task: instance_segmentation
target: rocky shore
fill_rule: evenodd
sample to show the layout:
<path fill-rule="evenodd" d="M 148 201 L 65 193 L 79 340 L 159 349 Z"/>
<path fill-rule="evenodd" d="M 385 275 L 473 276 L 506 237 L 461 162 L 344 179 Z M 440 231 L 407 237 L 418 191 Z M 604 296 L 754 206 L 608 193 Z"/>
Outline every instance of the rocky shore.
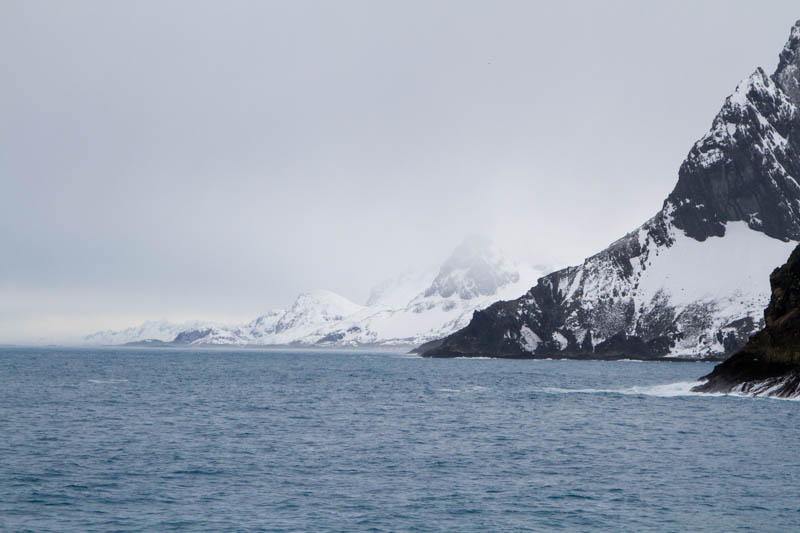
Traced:
<path fill-rule="evenodd" d="M 737 392 L 760 396 L 791 397 L 800 397 L 800 245 L 791 255 L 787 263 L 773 272 L 770 277 L 772 294 L 770 302 L 764 313 L 766 327 L 749 339 L 744 347 L 703 378 L 706 382 L 694 388 L 694 392 Z"/>

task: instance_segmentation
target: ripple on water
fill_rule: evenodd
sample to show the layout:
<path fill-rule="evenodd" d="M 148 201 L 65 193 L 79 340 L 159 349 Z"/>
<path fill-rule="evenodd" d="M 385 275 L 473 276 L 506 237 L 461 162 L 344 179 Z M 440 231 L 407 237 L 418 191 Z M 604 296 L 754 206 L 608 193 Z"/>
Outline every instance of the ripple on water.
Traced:
<path fill-rule="evenodd" d="M 799 519 L 800 465 L 795 454 L 797 403 L 693 394 L 690 389 L 713 365 L 558 361 L 434 360 L 365 353 L 279 351 L 1 350 L 0 362 L 0 529 L 77 531 L 400 530 L 432 531 L 575 530 L 608 531 L 734 531 L 755 523 L 763 531 L 795 531 Z"/>

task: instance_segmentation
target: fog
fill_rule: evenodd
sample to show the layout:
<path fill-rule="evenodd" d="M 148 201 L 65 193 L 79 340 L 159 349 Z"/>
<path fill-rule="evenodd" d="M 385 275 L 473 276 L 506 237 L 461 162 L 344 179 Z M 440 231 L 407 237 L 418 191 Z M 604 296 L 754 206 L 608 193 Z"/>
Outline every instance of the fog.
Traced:
<path fill-rule="evenodd" d="M 772 71 L 793 22 L 800 16 L 796 2 L 725 1 L 701 2 L 225 2 L 0 2 L 0 296 L 0 342 L 58 342 L 100 329 L 130 326 L 147 318 L 241 320 L 290 304 L 298 292 L 325 287 L 363 304 L 372 285 L 411 266 L 438 264 L 467 234 L 488 234 L 517 259 L 557 267 L 579 262 L 655 214 L 676 181 L 678 168 L 693 142 L 706 131 L 727 94 L 759 65 Z"/>

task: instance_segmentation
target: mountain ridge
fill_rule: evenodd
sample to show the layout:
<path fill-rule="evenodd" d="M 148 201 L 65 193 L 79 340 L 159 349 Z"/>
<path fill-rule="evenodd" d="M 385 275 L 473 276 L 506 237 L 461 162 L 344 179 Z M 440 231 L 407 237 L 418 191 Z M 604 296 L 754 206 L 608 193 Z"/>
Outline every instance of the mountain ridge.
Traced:
<path fill-rule="evenodd" d="M 472 236 L 457 246 L 437 270 L 407 271 L 373 288 L 366 305 L 361 305 L 333 292 L 322 289 L 300 294 L 288 309 L 270 311 L 245 324 L 225 325 L 199 321 L 180 325 L 165 322 L 160 328 L 139 326 L 118 332 L 110 331 L 98 332 L 84 337 L 85 341 L 93 344 L 178 345 L 239 345 L 344 347 L 369 346 L 404 346 L 411 347 L 454 331 L 467 323 L 474 310 L 487 306 L 498 298 L 517 297 L 543 272 L 508 259 L 488 238 Z"/>

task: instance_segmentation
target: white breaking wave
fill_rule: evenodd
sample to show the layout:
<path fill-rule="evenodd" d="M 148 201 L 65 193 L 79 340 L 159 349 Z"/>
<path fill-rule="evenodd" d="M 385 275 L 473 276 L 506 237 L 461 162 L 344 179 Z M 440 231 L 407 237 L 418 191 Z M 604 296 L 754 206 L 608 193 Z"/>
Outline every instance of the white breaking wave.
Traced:
<path fill-rule="evenodd" d="M 465 389 L 441 388 L 436 389 L 437 393 L 438 392 L 458 393 L 463 392 L 471 392 L 469 391 L 477 392 L 489 390 L 487 387 L 477 385 L 473 385 Z"/>
<path fill-rule="evenodd" d="M 569 389 L 549 387 L 540 390 L 543 392 L 550 393 L 569 393 L 592 394 L 611 394 L 634 395 L 643 395 L 663 397 L 690 396 L 697 395 L 701 395 L 701 393 L 690 392 L 692 388 L 702 383 L 698 381 L 691 381 L 689 382 L 678 382 L 669 384 L 645 386 L 635 386 L 623 389 Z"/>
<path fill-rule="evenodd" d="M 666 398 L 671 397 L 715 397 L 730 396 L 744 398 L 765 398 L 796 401 L 800 401 L 800 398 L 781 398 L 760 394 L 745 393 L 738 391 L 727 393 L 714 393 L 692 392 L 693 388 L 704 383 L 703 381 L 688 381 L 644 386 L 636 386 L 620 389 L 568 389 L 551 387 L 540 389 L 541 392 L 550 393 L 563 393 L 568 394 L 572 393 L 585 394 L 609 394 L 632 395 L 649 396 Z"/>

